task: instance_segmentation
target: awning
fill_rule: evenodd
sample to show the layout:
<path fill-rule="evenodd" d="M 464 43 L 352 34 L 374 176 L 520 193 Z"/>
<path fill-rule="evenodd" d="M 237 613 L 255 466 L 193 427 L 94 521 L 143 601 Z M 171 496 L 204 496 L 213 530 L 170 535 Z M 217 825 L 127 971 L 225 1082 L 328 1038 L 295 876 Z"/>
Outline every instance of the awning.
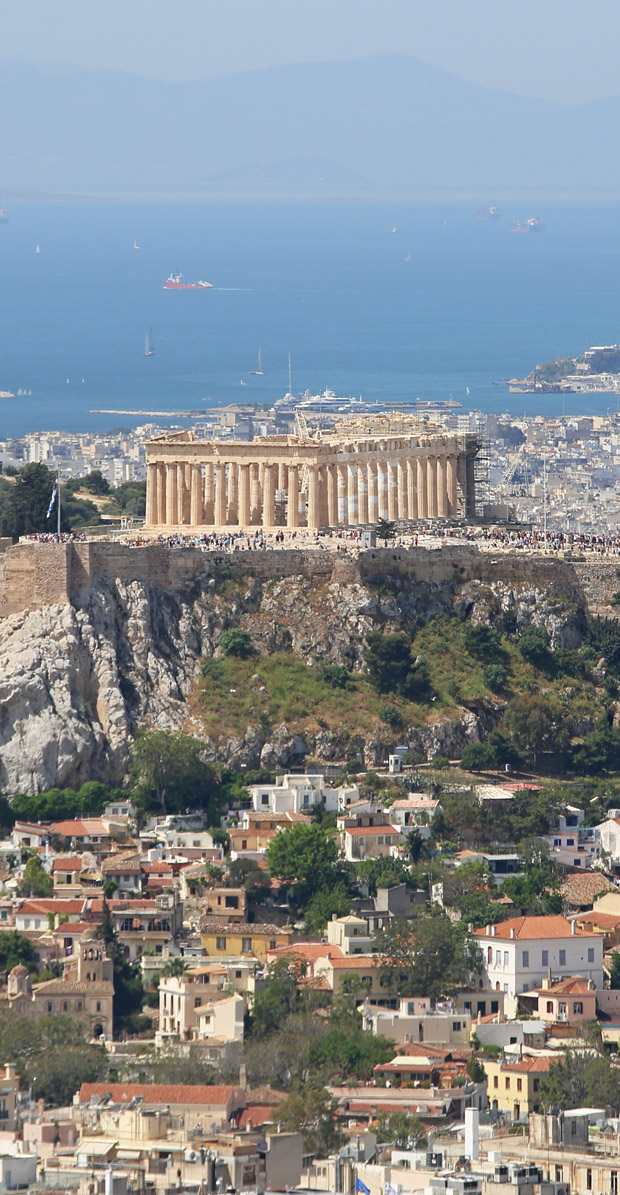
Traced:
<path fill-rule="evenodd" d="M 102 1140 L 84 1140 L 76 1147 L 75 1154 L 79 1155 L 104 1157 L 114 1149 L 118 1144 L 116 1140 Z"/>
<path fill-rule="evenodd" d="M 139 1161 L 141 1157 L 141 1150 L 122 1149 L 117 1150 L 117 1159 L 120 1161 Z"/>

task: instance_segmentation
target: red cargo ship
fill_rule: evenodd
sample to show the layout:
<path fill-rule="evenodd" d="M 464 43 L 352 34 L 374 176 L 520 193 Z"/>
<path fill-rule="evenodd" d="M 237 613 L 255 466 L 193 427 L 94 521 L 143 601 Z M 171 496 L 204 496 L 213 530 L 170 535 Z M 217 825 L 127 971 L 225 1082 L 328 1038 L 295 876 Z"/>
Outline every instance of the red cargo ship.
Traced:
<path fill-rule="evenodd" d="M 182 274 L 172 274 L 172 272 L 163 284 L 164 289 L 212 289 L 214 285 L 205 281 L 201 281 L 190 283 L 184 282 Z"/>

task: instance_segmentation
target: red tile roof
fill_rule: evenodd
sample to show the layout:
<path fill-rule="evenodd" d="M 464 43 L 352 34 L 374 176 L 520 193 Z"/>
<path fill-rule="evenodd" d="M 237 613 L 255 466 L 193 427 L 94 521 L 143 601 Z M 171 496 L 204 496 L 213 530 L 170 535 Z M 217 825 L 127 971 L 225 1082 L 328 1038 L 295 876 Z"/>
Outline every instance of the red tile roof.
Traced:
<path fill-rule="evenodd" d="M 58 857 L 54 859 L 53 868 L 54 871 L 62 872 L 67 871 L 82 871 L 82 861 L 75 857 L 68 857 Z"/>
<path fill-rule="evenodd" d="M 380 825 L 382 826 L 353 827 L 345 828 L 343 833 L 354 836 L 384 835 L 394 837 L 399 837 L 399 832 L 390 825 Z"/>
<path fill-rule="evenodd" d="M 495 938 L 506 939 L 513 937 L 511 932 L 514 928 L 514 937 L 518 940 L 536 940 L 568 938 L 573 936 L 570 922 L 560 915 L 547 915 L 545 916 L 527 916 L 517 917 L 505 920 L 492 927 L 492 933 L 487 936 L 486 927 L 474 931 L 474 936 L 480 939 L 488 939 L 489 943 Z M 577 929 L 576 936 L 586 936 L 591 938 L 596 936 Z"/>
<path fill-rule="evenodd" d="M 276 1108 L 276 1106 L 254 1105 L 250 1105 L 242 1111 L 237 1127 L 247 1129 L 251 1123 L 252 1127 L 258 1127 L 273 1121 Z"/>
<path fill-rule="evenodd" d="M 94 1096 L 102 1096 L 109 1092 L 111 1096 L 111 1103 L 125 1103 L 136 1097 L 141 1097 L 146 1104 L 190 1104 L 226 1107 L 230 1098 L 237 1089 L 233 1086 L 141 1084 L 83 1083 L 80 1089 L 80 1103 L 86 1103 Z"/>

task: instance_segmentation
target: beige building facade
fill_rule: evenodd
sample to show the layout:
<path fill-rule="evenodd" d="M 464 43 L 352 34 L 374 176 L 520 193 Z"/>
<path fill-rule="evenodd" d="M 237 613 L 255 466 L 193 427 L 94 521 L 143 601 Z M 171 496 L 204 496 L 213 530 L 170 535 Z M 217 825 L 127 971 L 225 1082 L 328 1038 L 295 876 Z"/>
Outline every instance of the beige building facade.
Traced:
<path fill-rule="evenodd" d="M 155 438 L 146 444 L 147 470 L 146 527 L 153 530 L 164 528 L 278 528 L 318 530 L 323 527 L 374 525 L 380 517 L 392 520 L 467 518 L 475 514 L 475 459 L 479 446 L 475 436 L 455 436 L 410 416 L 369 417 L 341 423 L 337 428 L 311 436 L 286 435 L 258 438 L 250 442 L 196 440 L 194 431 L 183 431 Z"/>

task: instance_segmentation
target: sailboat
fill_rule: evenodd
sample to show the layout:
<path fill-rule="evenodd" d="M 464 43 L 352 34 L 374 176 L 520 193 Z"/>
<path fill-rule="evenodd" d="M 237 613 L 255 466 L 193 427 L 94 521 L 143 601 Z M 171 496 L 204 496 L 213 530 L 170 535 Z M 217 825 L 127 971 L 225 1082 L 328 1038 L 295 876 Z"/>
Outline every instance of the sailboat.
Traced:
<path fill-rule="evenodd" d="M 252 375 L 257 376 L 264 376 L 266 372 L 263 366 L 260 347 L 258 351 L 257 365 L 257 369 L 250 371 Z"/>
<path fill-rule="evenodd" d="M 134 242 L 133 246 L 134 250 L 138 250 L 141 248 L 137 242 L 137 240 L 134 240 Z"/>
<path fill-rule="evenodd" d="M 35 253 L 38 254 L 40 253 L 40 248 L 39 244 L 37 244 L 35 249 Z"/>
<path fill-rule="evenodd" d="M 152 333 L 152 329 L 149 329 L 145 339 L 144 357 L 152 357 L 155 353 L 153 338 Z"/>
<path fill-rule="evenodd" d="M 412 260 L 412 255 L 410 251 L 409 252 L 405 258 L 405 262 L 408 262 Z"/>

